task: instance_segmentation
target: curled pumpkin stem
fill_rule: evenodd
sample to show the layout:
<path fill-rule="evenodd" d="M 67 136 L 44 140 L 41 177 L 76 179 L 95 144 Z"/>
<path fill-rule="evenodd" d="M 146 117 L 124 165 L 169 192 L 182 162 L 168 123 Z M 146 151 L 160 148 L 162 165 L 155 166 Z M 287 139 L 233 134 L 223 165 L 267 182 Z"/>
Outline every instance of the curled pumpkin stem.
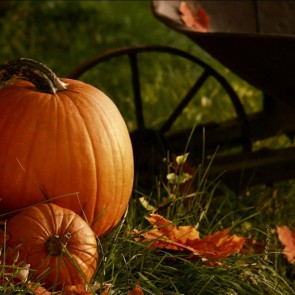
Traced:
<path fill-rule="evenodd" d="M 68 85 L 57 78 L 53 71 L 43 64 L 31 59 L 27 58 L 18 58 L 16 59 L 12 59 L 0 65 L 0 84 L 4 85 L 8 83 L 12 80 L 20 79 L 22 80 L 26 80 L 34 84 L 37 89 L 42 92 L 53 94 L 59 91 L 66 90 Z"/>
<path fill-rule="evenodd" d="M 46 249 L 51 256 L 58 256 L 62 255 L 63 251 L 63 247 L 66 246 L 71 237 L 71 233 L 69 231 L 68 233 L 61 235 L 55 235 L 50 238 L 46 241 Z"/>

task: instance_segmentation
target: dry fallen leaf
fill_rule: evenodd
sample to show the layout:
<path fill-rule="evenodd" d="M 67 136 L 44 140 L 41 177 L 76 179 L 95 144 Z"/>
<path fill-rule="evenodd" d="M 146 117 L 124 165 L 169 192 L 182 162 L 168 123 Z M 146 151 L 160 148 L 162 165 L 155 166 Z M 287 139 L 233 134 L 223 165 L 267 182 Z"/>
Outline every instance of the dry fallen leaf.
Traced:
<path fill-rule="evenodd" d="M 187 2 L 183 1 L 182 0 L 179 7 L 180 17 L 183 22 L 186 26 L 194 29 L 199 32 L 209 32 L 209 27 L 210 19 L 203 8 L 200 5 L 196 6 L 195 12 L 194 10 Z"/>
<path fill-rule="evenodd" d="M 147 248 L 160 248 L 169 250 L 195 252 L 195 250 L 185 244 L 187 237 L 199 237 L 199 233 L 191 226 L 180 226 L 177 228 L 169 221 L 160 215 L 156 214 L 150 214 L 150 217 L 145 218 L 153 225 L 153 229 L 146 232 L 140 232 L 135 230 L 134 233 L 141 236 L 135 240 L 143 242 L 148 242 Z"/>
<path fill-rule="evenodd" d="M 214 233 L 215 234 L 205 236 L 203 239 L 196 239 L 192 240 L 188 239 L 187 244 L 197 250 L 199 254 L 200 254 L 208 259 L 212 259 L 225 258 L 232 254 L 239 253 L 244 243 L 245 239 L 236 235 L 229 235 L 228 230 L 219 231 Z"/>
<path fill-rule="evenodd" d="M 245 239 L 236 235 L 229 235 L 227 230 L 217 232 L 211 235 L 208 235 L 201 239 L 198 231 L 192 226 L 175 226 L 172 222 L 157 214 L 151 214 L 150 216 L 145 218 L 154 226 L 151 230 L 144 232 L 140 232 L 136 230 L 133 233 L 139 236 L 135 241 L 147 243 L 147 248 L 158 248 L 176 251 L 183 251 L 193 255 L 192 257 L 199 256 L 206 260 L 211 259 L 225 258 L 232 254 L 240 252 L 244 243 Z"/>
<path fill-rule="evenodd" d="M 284 226 L 278 227 L 280 226 L 275 227 L 277 228 L 278 237 L 283 246 L 285 246 L 283 252 L 287 259 L 290 263 L 295 263 L 295 233 L 290 230 L 285 224 Z"/>
<path fill-rule="evenodd" d="M 144 293 L 141 288 L 138 282 L 134 289 L 128 292 L 128 295 L 144 295 Z"/>
<path fill-rule="evenodd" d="M 16 273 L 16 276 L 15 274 L 14 281 L 15 279 L 23 283 L 27 281 L 30 269 L 30 264 L 24 264 L 26 265 L 22 265 Z"/>
<path fill-rule="evenodd" d="M 26 286 L 29 290 L 34 292 L 34 294 L 39 295 L 52 295 L 53 293 L 48 291 L 43 287 L 39 285 L 33 285 L 35 284 L 29 281 Z"/>
<path fill-rule="evenodd" d="M 91 295 L 94 293 L 90 291 L 89 292 L 87 285 L 77 284 L 79 285 L 69 285 L 64 287 L 62 294 L 65 295 Z"/>
<path fill-rule="evenodd" d="M 199 239 L 199 232 L 192 226 L 181 226 L 177 227 L 170 221 L 166 219 L 162 216 L 158 214 L 150 214 L 150 216 L 145 218 L 149 221 L 149 223 L 153 225 L 154 229 L 159 232 L 162 237 L 165 233 L 165 237 L 173 241 L 177 242 L 184 243 L 189 239 Z"/>

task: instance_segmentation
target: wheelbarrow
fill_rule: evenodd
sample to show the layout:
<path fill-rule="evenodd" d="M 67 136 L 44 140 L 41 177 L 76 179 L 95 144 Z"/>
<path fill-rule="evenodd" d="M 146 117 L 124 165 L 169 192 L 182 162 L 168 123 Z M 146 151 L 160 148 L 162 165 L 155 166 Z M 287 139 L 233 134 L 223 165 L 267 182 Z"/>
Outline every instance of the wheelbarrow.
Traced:
<path fill-rule="evenodd" d="M 191 27 L 186 26 L 180 17 L 179 8 L 183 1 L 176 1 L 154 0 L 152 7 L 154 15 L 161 21 L 174 30 L 188 37 L 237 75 L 264 93 L 264 109 L 260 112 L 249 116 L 245 119 L 247 126 L 248 134 L 244 133 L 242 138 L 252 143 L 258 140 L 264 139 L 283 134 L 294 137 L 295 123 L 295 78 L 294 74 L 295 64 L 295 5 L 294 1 L 264 1 L 259 0 L 245 1 L 217 1 L 205 0 L 187 1 L 194 13 L 200 6 L 210 18 L 210 27 L 208 32 L 200 32 Z M 255 151 L 251 149 L 241 154 L 220 158 L 216 158 L 212 173 L 217 174 L 225 170 L 224 181 L 234 187 L 243 187 L 263 183 L 270 183 L 295 177 L 295 150 L 291 143 L 290 146 L 282 149 Z M 232 141 L 236 137 L 232 129 L 224 130 L 224 132 L 207 134 L 211 137 L 219 134 L 221 137 L 232 132 Z M 233 123 L 238 124 L 242 121 Z"/>
<path fill-rule="evenodd" d="M 211 33 L 199 33 L 187 27 L 181 22 L 178 11 L 180 1 L 161 1 L 155 0 L 152 7 L 154 15 L 174 30 L 186 35 L 238 75 L 265 93 L 265 107 L 262 111 L 247 115 L 243 105 L 230 83 L 212 67 L 193 54 L 173 47 L 160 45 L 152 45 L 132 46 L 115 49 L 101 53 L 86 60 L 75 68 L 67 77 L 83 80 L 87 72 L 111 60 L 127 57 L 129 62 L 131 77 L 131 86 L 134 99 L 136 128 L 130 131 L 134 150 L 136 168 L 141 182 L 151 181 L 154 176 L 166 172 L 166 164 L 161 160 L 167 156 L 167 150 L 171 154 L 181 154 L 185 151 L 190 152 L 193 165 L 197 161 L 203 159 L 204 137 L 202 130 L 206 129 L 206 158 L 210 164 L 210 170 L 209 177 L 214 179 L 223 173 L 221 180 L 230 187 L 236 190 L 243 189 L 248 186 L 274 182 L 295 177 L 295 148 L 291 146 L 287 148 L 272 150 L 253 151 L 253 142 L 281 134 L 287 134 L 291 137 L 295 132 L 295 117 L 292 110 L 295 105 L 292 100 L 294 93 L 291 70 L 295 64 L 293 53 L 295 48 L 295 42 L 290 31 L 286 36 L 282 34 L 264 34 L 264 26 L 256 24 L 254 19 L 247 18 L 248 22 L 254 22 L 261 32 L 257 33 L 254 28 L 245 26 L 236 27 L 241 32 L 231 31 L 229 24 L 234 25 L 234 20 L 240 20 L 238 13 L 244 13 L 244 8 L 242 4 L 237 4 L 236 10 L 226 1 L 198 1 L 204 8 L 211 18 Z M 186 60 L 201 69 L 201 73 L 168 115 L 166 119 L 157 129 L 149 127 L 144 117 L 144 104 L 142 98 L 142 81 L 140 77 L 140 66 L 137 60 L 141 54 L 167 54 Z M 176 124 L 178 118 L 211 76 L 217 81 L 227 94 L 236 113 L 236 117 L 222 122 L 205 122 L 196 127 L 192 133 L 193 126 L 174 132 L 172 126 Z M 238 153 L 216 156 L 211 163 L 211 157 L 215 152 L 218 146 L 230 148 L 240 146 L 242 151 Z M 222 28 L 221 23 L 227 28 L 222 32 L 215 32 L 214 27 Z M 228 8 L 229 15 L 233 10 L 237 13 L 236 18 L 226 14 Z M 253 9 L 259 8 L 260 3 L 254 3 Z M 255 17 L 261 12 L 257 11 L 250 16 Z M 283 54 L 274 54 L 280 49 Z M 295 5 L 285 10 L 291 9 L 295 10 Z M 289 22 L 294 21 L 289 16 Z M 295 25 L 289 25 L 295 30 Z M 288 67 L 284 68 L 287 63 Z"/>

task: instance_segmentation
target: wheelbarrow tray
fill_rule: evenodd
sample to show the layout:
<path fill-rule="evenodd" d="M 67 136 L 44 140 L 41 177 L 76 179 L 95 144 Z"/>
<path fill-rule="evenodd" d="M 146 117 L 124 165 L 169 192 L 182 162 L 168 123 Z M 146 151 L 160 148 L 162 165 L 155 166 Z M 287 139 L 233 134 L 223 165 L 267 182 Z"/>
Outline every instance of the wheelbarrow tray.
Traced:
<path fill-rule="evenodd" d="M 201 5 L 210 18 L 210 30 L 207 34 L 186 26 L 181 20 L 179 9 L 181 1 L 153 0 L 152 10 L 155 16 L 172 29 L 185 35 L 240 77 L 269 96 L 295 107 L 294 71 L 295 67 L 295 17 L 295 1 L 214 1 L 210 0 L 186 1 L 191 6 Z"/>

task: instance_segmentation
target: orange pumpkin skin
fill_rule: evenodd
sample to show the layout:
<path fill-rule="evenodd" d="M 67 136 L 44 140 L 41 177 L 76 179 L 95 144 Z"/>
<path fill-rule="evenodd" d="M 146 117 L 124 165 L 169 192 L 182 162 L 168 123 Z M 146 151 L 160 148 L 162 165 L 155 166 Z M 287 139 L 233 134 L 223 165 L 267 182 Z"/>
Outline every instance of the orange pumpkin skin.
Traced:
<path fill-rule="evenodd" d="M 53 203 L 70 209 L 82 216 L 86 216 L 88 222 L 98 236 L 104 235 L 116 226 L 126 209 L 132 191 L 134 170 L 132 146 L 126 125 L 120 113 L 114 104 L 104 93 L 92 86 L 79 81 L 67 79 L 60 79 L 68 84 L 66 90 L 59 91 L 54 94 L 40 92 L 30 82 L 19 80 L 10 85 L 0 89 L 0 196 L 1 200 L 0 213 L 6 213 L 51 199 Z"/>
<path fill-rule="evenodd" d="M 7 225 L 7 232 L 9 236 L 7 243 L 8 247 L 17 247 L 19 254 L 19 262 L 23 261 L 30 266 L 32 278 L 39 278 L 45 284 L 47 288 L 55 287 L 55 290 L 59 290 L 68 285 L 86 284 L 85 279 L 90 282 L 96 270 L 98 259 L 97 241 L 94 233 L 86 222 L 78 215 L 72 211 L 53 204 L 41 204 L 25 209 L 8 220 Z M 56 252 L 62 244 L 47 244 L 56 235 L 62 239 L 63 246 L 68 251 L 59 253 Z M 69 239 L 63 237 L 65 234 Z M 78 265 L 74 265 L 73 260 Z"/>

